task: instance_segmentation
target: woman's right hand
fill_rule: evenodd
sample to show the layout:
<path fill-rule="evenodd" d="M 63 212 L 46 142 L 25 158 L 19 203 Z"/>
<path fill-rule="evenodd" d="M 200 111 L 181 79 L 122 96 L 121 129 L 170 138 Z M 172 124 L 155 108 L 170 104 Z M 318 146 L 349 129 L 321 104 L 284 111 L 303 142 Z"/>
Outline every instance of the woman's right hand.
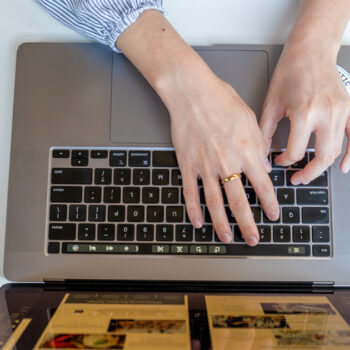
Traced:
<path fill-rule="evenodd" d="M 178 72 L 176 81 L 170 81 L 163 85 L 164 89 L 161 94 L 170 114 L 171 120 L 171 134 L 182 176 L 184 197 L 189 218 L 196 228 L 200 228 L 203 224 L 203 210 L 200 203 L 197 180 L 197 176 L 202 179 L 206 202 L 216 233 L 222 242 L 231 242 L 233 238 L 225 207 L 220 180 L 234 173 L 245 173 L 257 195 L 267 216 L 272 220 L 276 220 L 279 216 L 279 206 L 267 171 L 271 170 L 269 162 L 265 159 L 266 145 L 257 123 L 255 115 L 231 86 L 215 76 L 205 64 L 201 67 L 192 67 L 189 72 Z M 253 246 L 259 242 L 259 235 L 246 194 L 240 179 L 235 179 L 223 185 L 229 208 L 238 224 L 246 243 Z"/>
<path fill-rule="evenodd" d="M 279 207 L 272 184 L 267 172 L 272 168 L 266 158 L 266 145 L 257 123 L 255 115 L 230 85 L 216 77 L 205 63 L 181 38 L 161 14 L 156 11 L 145 11 L 136 22 L 125 31 L 118 40 L 117 45 L 147 79 L 162 99 L 169 111 L 171 120 L 171 133 L 182 177 L 184 195 L 188 215 L 194 227 L 199 228 L 203 225 L 203 211 L 200 204 L 197 181 L 197 177 L 202 178 L 206 202 L 216 233 L 222 242 L 231 242 L 233 238 L 226 211 L 220 181 L 234 173 L 245 173 L 256 193 L 268 218 L 274 221 L 279 217 Z M 258 244 L 259 234 L 242 183 L 238 178 L 225 184 L 224 188 L 230 209 L 234 215 L 246 242 L 252 246 Z"/>

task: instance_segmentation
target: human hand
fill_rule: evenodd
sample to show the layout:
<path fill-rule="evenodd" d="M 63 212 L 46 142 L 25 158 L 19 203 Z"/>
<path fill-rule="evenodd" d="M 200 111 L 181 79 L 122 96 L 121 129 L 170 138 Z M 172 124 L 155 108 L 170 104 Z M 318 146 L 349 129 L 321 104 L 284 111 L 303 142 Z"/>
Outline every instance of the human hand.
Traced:
<path fill-rule="evenodd" d="M 336 55 L 326 48 L 321 48 L 287 45 L 283 52 L 275 70 L 264 104 L 260 125 L 263 134 L 270 148 L 272 137 L 280 120 L 285 116 L 290 119 L 290 133 L 286 151 L 276 157 L 275 162 L 280 165 L 287 166 L 301 160 L 304 156 L 311 134 L 315 134 L 316 138 L 314 159 L 306 165 L 304 169 L 297 172 L 291 177 L 291 182 L 296 185 L 301 183 L 306 184 L 322 174 L 334 161 L 341 153 L 345 129 L 348 139 L 350 139 L 350 98 L 340 78 L 336 65 Z M 347 173 L 350 167 L 350 142 L 340 166 L 342 172 Z"/>
<path fill-rule="evenodd" d="M 255 115 L 239 96 L 231 86 L 218 78 L 204 65 L 200 68 L 193 67 L 188 71 L 178 72 L 177 80 L 166 85 L 167 94 L 161 94 L 171 116 L 171 133 L 180 169 L 182 174 L 183 188 L 187 211 L 193 225 L 197 228 L 203 226 L 203 216 L 198 192 L 197 177 L 200 176 L 203 182 L 206 203 L 216 232 L 221 240 L 225 242 L 232 242 L 232 234 L 225 209 L 220 180 L 234 173 L 244 172 L 253 186 L 268 217 L 275 221 L 279 215 L 279 208 L 272 184 L 266 170 L 270 170 L 268 161 L 264 163 L 266 145 L 259 129 Z M 229 208 L 234 215 L 246 242 L 252 246 L 258 244 L 259 236 L 249 204 L 240 179 L 227 182 L 224 186 Z"/>
<path fill-rule="evenodd" d="M 279 206 L 267 170 L 271 170 L 266 158 L 266 145 L 259 128 L 254 114 L 242 100 L 231 86 L 218 78 L 214 74 L 198 55 L 179 36 L 164 17 L 158 11 L 145 11 L 136 22 L 125 31 L 117 42 L 118 46 L 141 72 L 159 95 L 168 109 L 171 120 L 171 132 L 182 177 L 184 195 L 188 215 L 194 227 L 201 228 L 204 220 L 199 198 L 197 179 L 199 175 L 203 182 L 206 203 L 216 232 L 222 242 L 231 242 L 233 238 L 232 232 L 225 209 L 223 196 L 219 180 L 232 174 L 244 172 L 253 186 L 268 217 L 275 221 L 279 215 Z M 242 183 L 238 178 L 224 185 L 229 208 L 233 213 L 246 242 L 252 246 L 258 244 L 259 234 Z"/>

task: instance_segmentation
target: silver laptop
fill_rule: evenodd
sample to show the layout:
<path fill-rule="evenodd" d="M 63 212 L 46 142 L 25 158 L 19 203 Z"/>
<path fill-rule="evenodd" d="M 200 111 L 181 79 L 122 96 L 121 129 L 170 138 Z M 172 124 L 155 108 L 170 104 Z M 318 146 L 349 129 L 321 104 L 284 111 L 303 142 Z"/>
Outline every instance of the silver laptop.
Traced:
<path fill-rule="evenodd" d="M 235 237 L 231 244 L 218 242 L 205 205 L 202 184 L 198 183 L 205 223 L 202 229 L 196 231 L 187 219 L 181 188 L 181 178 L 169 132 L 169 118 L 165 107 L 150 86 L 125 57 L 97 44 L 64 44 L 30 43 L 19 46 L 17 62 L 4 267 L 5 276 L 12 281 L 50 282 L 106 280 L 110 281 L 151 284 L 156 282 L 194 284 L 241 283 L 331 290 L 335 286 L 350 286 L 350 234 L 349 230 L 350 176 L 340 174 L 338 162 L 307 186 L 292 186 L 289 180 L 292 174 L 313 158 L 313 139 L 304 159 L 287 169 L 273 165 L 271 177 L 282 208 L 279 222 L 270 222 L 263 214 L 252 187 L 245 178 L 244 184 L 260 234 L 260 244 L 253 248 L 246 245 L 232 216 L 227 212 Z M 281 46 L 227 45 L 195 48 L 218 76 L 232 85 L 258 116 L 274 69 L 282 50 Z M 288 121 L 283 119 L 274 138 L 272 157 L 285 148 L 288 135 Z M 338 65 L 350 71 L 350 47 L 342 47 L 338 59 Z"/>

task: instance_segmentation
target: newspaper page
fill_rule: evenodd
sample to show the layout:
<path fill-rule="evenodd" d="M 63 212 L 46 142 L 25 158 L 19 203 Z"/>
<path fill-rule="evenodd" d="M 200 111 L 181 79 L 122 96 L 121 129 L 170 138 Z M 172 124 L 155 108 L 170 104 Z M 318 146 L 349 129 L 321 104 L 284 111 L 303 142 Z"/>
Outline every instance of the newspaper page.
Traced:
<path fill-rule="evenodd" d="M 165 294 L 130 294 L 100 293 L 92 294 L 75 293 L 77 294 L 66 294 L 37 343 L 35 349 L 63 348 L 68 349 L 123 349 L 127 350 L 142 349 L 190 349 L 190 338 L 187 295 Z"/>
<path fill-rule="evenodd" d="M 332 349 L 350 349 L 350 327 L 326 297 L 304 296 L 206 296 L 206 302 L 209 326 L 213 350 L 226 349 L 252 350 L 313 349 L 325 350 Z"/>

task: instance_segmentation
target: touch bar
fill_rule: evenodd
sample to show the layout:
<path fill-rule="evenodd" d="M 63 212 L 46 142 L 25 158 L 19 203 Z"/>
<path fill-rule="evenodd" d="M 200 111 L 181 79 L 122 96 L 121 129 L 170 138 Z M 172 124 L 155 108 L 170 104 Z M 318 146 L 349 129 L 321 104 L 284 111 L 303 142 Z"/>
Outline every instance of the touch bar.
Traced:
<path fill-rule="evenodd" d="M 77 254 L 95 253 L 100 254 L 142 254 L 165 255 L 204 255 L 239 256 L 291 256 L 300 257 L 310 256 L 310 246 L 308 245 L 259 245 L 255 247 L 250 247 L 244 244 L 216 245 L 190 244 L 186 245 L 176 244 L 148 244 L 144 243 L 138 244 L 120 244 L 112 243 L 108 244 L 102 243 L 91 243 L 69 242 L 64 242 L 62 253 Z"/>

